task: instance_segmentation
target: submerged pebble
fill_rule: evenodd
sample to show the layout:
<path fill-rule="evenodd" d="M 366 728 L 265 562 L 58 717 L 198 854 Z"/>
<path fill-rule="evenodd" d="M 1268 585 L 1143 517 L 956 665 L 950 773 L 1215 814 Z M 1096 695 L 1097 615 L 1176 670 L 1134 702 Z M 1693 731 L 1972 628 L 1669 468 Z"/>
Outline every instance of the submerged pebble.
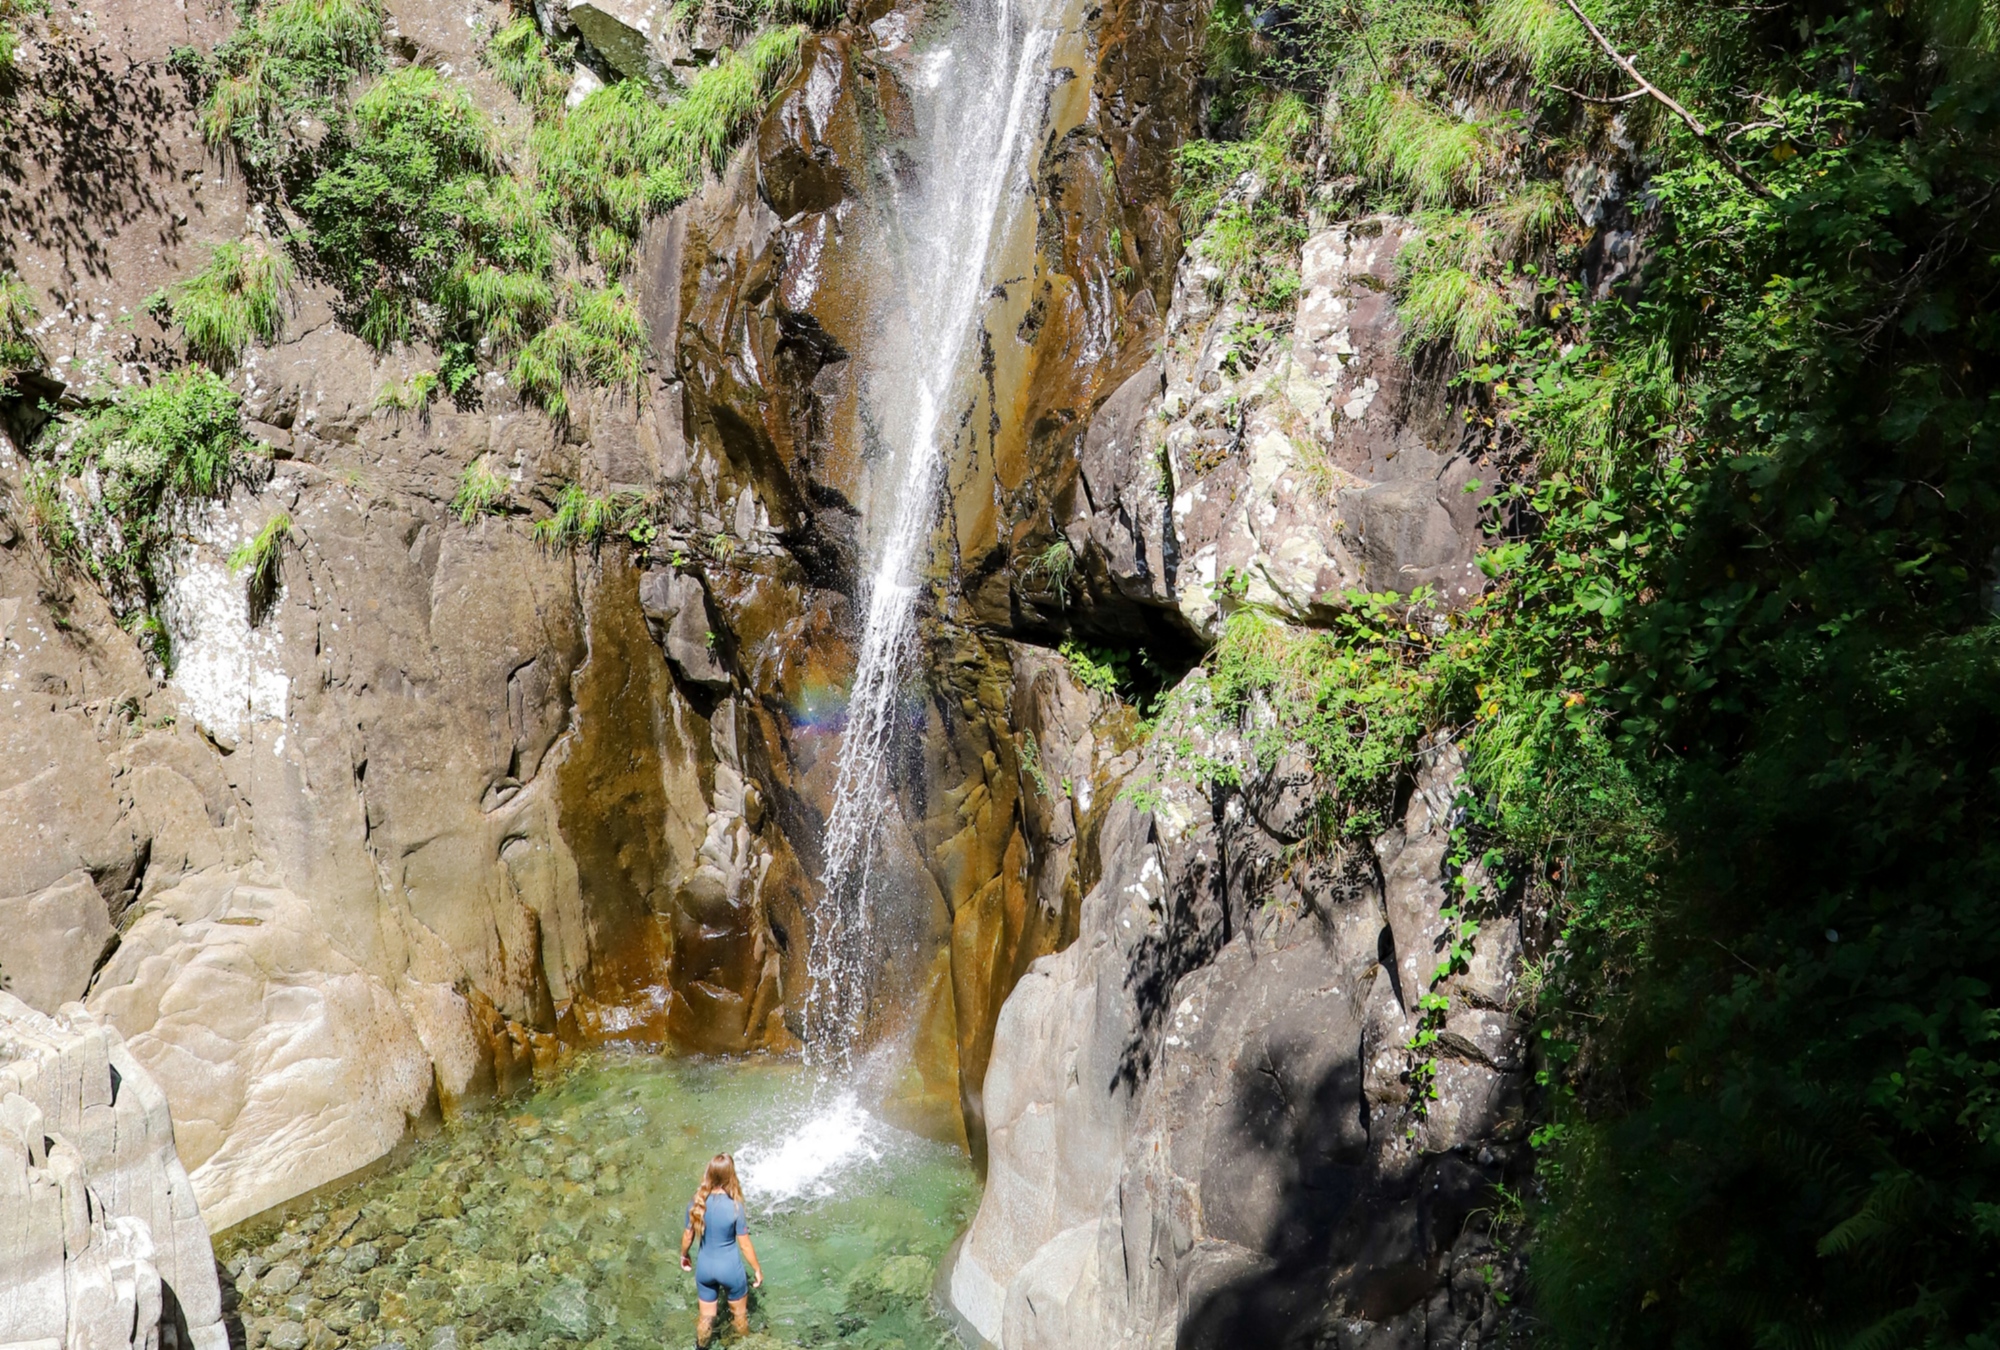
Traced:
<path fill-rule="evenodd" d="M 233 1277 L 248 1350 L 651 1350 L 692 1337 L 693 1280 L 677 1267 L 685 1207 L 710 1153 L 736 1151 L 745 1171 L 751 1232 L 768 1277 L 752 1298 L 752 1335 L 721 1342 L 745 1350 L 851 1345 L 883 1350 L 945 1350 L 956 1343 L 929 1303 L 938 1260 L 971 1216 L 977 1189 L 963 1155 L 888 1128 L 848 1103 L 816 1108 L 799 1067 L 781 1062 L 713 1063 L 631 1056 L 592 1059 L 508 1110 L 462 1117 L 413 1150 L 401 1166 L 354 1184 L 278 1221 L 243 1225 L 218 1241 L 218 1258 Z"/>

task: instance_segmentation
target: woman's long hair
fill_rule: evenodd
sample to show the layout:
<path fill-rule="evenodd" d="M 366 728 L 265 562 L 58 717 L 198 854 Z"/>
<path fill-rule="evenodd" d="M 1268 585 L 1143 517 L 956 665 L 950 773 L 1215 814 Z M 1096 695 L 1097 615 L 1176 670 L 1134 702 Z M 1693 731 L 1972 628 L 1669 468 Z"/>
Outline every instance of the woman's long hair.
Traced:
<path fill-rule="evenodd" d="M 720 1153 L 712 1158 L 707 1166 L 704 1178 L 694 1194 L 690 1219 L 694 1245 L 699 1246 L 702 1240 L 705 1226 L 705 1210 L 709 1196 L 716 1191 L 722 1191 L 736 1203 L 740 1215 L 743 1203 L 742 1192 L 732 1154 Z"/>

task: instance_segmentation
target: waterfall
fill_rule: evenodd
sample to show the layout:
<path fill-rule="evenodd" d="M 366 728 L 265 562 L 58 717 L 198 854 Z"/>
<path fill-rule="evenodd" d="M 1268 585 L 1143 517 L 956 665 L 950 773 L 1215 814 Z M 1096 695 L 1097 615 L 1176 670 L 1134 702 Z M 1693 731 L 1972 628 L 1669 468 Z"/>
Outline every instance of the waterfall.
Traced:
<path fill-rule="evenodd" d="M 872 514 L 888 524 L 876 534 L 864 595 L 865 619 L 826 831 L 822 891 L 808 952 L 807 1056 L 821 1064 L 843 1064 L 852 1052 L 866 1012 L 871 977 L 877 863 L 893 784 L 889 767 L 902 677 L 914 643 L 919 556 L 931 531 L 943 462 L 942 425 L 961 383 L 964 361 L 989 293 L 987 274 L 995 244 L 1024 193 L 1054 33 L 1046 0 L 966 0 L 946 44 L 917 58 L 920 130 L 925 136 L 918 186 L 897 206 L 906 269 L 901 313 L 904 387 L 884 416 L 898 453 Z"/>

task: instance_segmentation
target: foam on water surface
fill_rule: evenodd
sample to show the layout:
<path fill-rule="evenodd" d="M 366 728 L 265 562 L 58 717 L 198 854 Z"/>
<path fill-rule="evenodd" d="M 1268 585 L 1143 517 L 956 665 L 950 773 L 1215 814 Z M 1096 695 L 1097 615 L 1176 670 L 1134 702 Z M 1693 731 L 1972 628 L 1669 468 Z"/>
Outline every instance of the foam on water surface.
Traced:
<path fill-rule="evenodd" d="M 804 1119 L 779 1137 L 745 1143 L 735 1152 L 747 1199 L 773 1207 L 836 1195 L 854 1170 L 880 1162 L 899 1147 L 921 1142 L 865 1111 L 852 1091 L 843 1091 L 809 1107 Z"/>

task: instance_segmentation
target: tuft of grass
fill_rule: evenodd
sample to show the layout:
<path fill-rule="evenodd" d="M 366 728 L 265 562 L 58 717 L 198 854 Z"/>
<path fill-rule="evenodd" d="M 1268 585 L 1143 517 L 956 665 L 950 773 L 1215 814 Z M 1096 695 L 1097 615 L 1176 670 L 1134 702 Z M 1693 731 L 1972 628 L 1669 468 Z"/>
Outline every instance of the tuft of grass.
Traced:
<path fill-rule="evenodd" d="M 675 101 L 662 105 L 639 81 L 622 81 L 595 92 L 575 109 L 538 129 L 535 140 L 538 174 L 552 214 L 584 239 L 606 226 L 635 241 L 648 217 L 673 207 L 692 193 L 706 168 L 720 168 L 735 137 L 761 109 L 771 89 L 794 71 L 805 29 L 796 25 L 765 33 L 699 72 Z"/>
<path fill-rule="evenodd" d="M 34 330 L 42 317 L 33 293 L 14 273 L 0 273 L 0 386 L 11 386 L 19 375 L 40 369 L 46 362 Z"/>
<path fill-rule="evenodd" d="M 1069 587 L 1077 572 L 1077 561 L 1073 550 L 1066 539 L 1058 539 L 1032 558 L 1021 574 L 1022 580 L 1029 583 L 1039 578 L 1055 597 L 1060 608 L 1067 608 L 1069 601 Z"/>
<path fill-rule="evenodd" d="M 352 81 L 382 68 L 383 13 L 377 0 L 279 0 L 251 16 L 235 34 L 217 49 L 206 73 L 210 87 L 200 116 L 204 136 L 212 146 L 233 145 L 246 163 L 259 170 L 276 169 L 298 149 L 297 130 L 302 117 L 333 121 Z"/>
<path fill-rule="evenodd" d="M 292 531 L 292 521 L 288 513 L 280 512 L 270 518 L 259 531 L 230 554 L 227 562 L 232 573 L 247 573 L 247 593 L 250 621 L 253 627 L 260 623 L 276 600 L 282 581 L 282 550 Z"/>
<path fill-rule="evenodd" d="M 509 493 L 509 484 L 506 478 L 493 468 L 488 458 L 484 456 L 465 466 L 450 509 L 468 527 L 484 514 L 499 514 Z"/>
<path fill-rule="evenodd" d="M 647 335 L 636 305 L 622 286 L 614 284 L 600 288 L 571 285 L 561 318 L 536 334 L 517 352 L 510 377 L 523 399 L 559 420 L 568 418 L 568 388 L 588 383 L 618 390 L 636 399 L 642 394 Z"/>
<path fill-rule="evenodd" d="M 1462 267 L 1445 266 L 1415 270 L 1404 283 L 1398 311 L 1410 346 L 1442 341 L 1460 358 L 1469 360 L 1490 348 L 1495 341 L 1518 325 L 1517 308 L 1503 287 Z"/>
<path fill-rule="evenodd" d="M 375 398 L 373 406 L 376 411 L 389 411 L 397 414 L 414 413 L 427 422 L 430 407 L 441 384 L 440 376 L 434 371 L 427 370 L 414 373 L 404 384 L 385 384 Z"/>
<path fill-rule="evenodd" d="M 1499 160 L 1481 123 L 1453 115 L 1407 89 L 1377 89 L 1358 112 L 1364 140 L 1363 164 L 1372 177 L 1403 192 L 1414 205 L 1430 209 L 1476 201 Z"/>
<path fill-rule="evenodd" d="M 1537 81 L 1568 80 L 1585 73 L 1602 58 L 1585 30 L 1561 0 L 1488 0 L 1479 14 L 1480 43 L 1488 54 L 1520 63 Z"/>
<path fill-rule="evenodd" d="M 553 116 L 560 111 L 569 85 L 566 69 L 573 64 L 573 54 L 566 46 L 550 47 L 532 14 L 522 14 L 493 33 L 482 50 L 482 60 L 494 73 L 496 78 L 539 117 Z"/>
<path fill-rule="evenodd" d="M 217 370 L 234 365 L 253 341 L 274 342 L 282 335 L 286 305 L 295 275 L 287 258 L 260 245 L 232 242 L 213 245 L 207 265 L 153 297 L 152 307 L 181 331 L 191 356 Z"/>
<path fill-rule="evenodd" d="M 1536 180 L 1518 186 L 1497 204 L 1483 213 L 1481 224 L 1490 237 L 1489 253 L 1497 259 L 1525 260 L 1553 241 L 1570 209 L 1570 204 L 1559 183 L 1552 180 Z"/>
<path fill-rule="evenodd" d="M 645 499 L 637 493 L 592 494 L 573 482 L 559 492 L 554 513 L 531 526 L 532 537 L 542 545 L 573 552 L 586 547 L 594 552 L 614 537 L 641 528 L 645 518 Z"/>

